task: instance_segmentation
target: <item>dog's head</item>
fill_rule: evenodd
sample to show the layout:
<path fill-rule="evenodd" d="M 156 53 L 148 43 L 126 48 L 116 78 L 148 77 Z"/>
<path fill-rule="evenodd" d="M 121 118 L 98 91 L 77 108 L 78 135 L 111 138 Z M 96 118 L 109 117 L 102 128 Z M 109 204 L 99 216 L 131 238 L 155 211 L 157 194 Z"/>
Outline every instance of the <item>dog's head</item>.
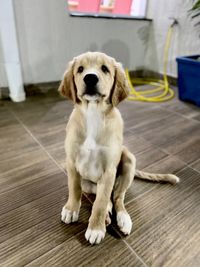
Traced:
<path fill-rule="evenodd" d="M 120 63 L 116 62 L 114 58 L 108 56 L 103 53 L 97 52 L 88 52 L 74 58 L 69 64 L 59 88 L 59 92 L 64 96 L 74 101 L 74 103 L 79 103 L 83 101 L 104 101 L 115 106 L 124 99 L 128 96 L 129 90 L 127 80 L 123 69 Z"/>

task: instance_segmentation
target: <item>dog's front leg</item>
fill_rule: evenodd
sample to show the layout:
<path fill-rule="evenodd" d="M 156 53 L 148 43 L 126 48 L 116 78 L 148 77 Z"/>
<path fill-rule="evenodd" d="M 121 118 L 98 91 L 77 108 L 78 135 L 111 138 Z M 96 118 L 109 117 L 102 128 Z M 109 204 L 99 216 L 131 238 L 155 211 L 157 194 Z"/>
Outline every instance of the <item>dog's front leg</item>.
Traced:
<path fill-rule="evenodd" d="M 97 183 L 97 187 L 96 198 L 94 204 L 93 203 L 92 213 L 89 220 L 89 224 L 87 230 L 85 234 L 86 239 L 92 244 L 99 244 L 105 236 L 106 230 L 105 219 L 106 221 L 107 208 L 109 204 L 114 183 L 116 174 L 116 168 L 114 167 L 110 167 L 109 169 L 105 171 L 105 172 L 101 178 Z"/>
<path fill-rule="evenodd" d="M 74 164 L 71 162 L 67 161 L 68 184 L 69 191 L 69 195 L 67 203 L 64 206 L 61 213 L 61 220 L 67 224 L 78 221 L 80 207 L 81 205 L 81 192 L 82 194 L 81 185 L 81 178 L 79 174 L 76 170 Z"/>

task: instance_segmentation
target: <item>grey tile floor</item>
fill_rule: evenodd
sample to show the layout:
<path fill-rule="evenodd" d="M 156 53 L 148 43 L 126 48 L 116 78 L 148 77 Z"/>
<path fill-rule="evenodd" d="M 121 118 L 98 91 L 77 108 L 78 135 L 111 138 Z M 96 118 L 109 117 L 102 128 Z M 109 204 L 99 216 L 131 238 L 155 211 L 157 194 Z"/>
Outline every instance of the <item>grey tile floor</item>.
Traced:
<path fill-rule="evenodd" d="M 171 101 L 157 104 L 151 103 L 124 101 L 119 107 L 125 122 L 124 142 L 137 157 L 137 165 L 139 169 L 155 172 L 171 172 L 177 174 L 181 180 L 180 184 L 174 186 L 167 184 L 160 184 L 137 180 L 133 183 L 126 196 L 126 206 L 133 221 L 133 229 L 131 235 L 127 237 L 122 237 L 114 223 L 108 230 L 105 240 L 98 246 L 91 246 L 85 241 L 84 236 L 92 205 L 90 198 L 83 197 L 79 222 L 68 226 L 64 225 L 60 220 L 60 211 L 67 198 L 67 179 L 64 166 L 65 158 L 64 148 L 65 128 L 72 107 L 71 103 L 59 97 L 56 90 L 51 89 L 48 93 L 29 97 L 26 102 L 17 104 L 6 100 L 0 101 L 0 243 L 0 266 L 109 266 L 200 267 L 200 109 L 193 105 L 181 102 L 176 97 Z"/>

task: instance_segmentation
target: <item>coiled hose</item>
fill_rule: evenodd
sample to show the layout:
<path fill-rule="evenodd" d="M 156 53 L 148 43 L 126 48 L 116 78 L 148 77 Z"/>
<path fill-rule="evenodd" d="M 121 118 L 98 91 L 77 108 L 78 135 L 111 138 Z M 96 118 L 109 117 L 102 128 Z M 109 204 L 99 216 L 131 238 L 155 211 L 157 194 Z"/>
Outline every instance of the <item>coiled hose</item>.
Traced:
<path fill-rule="evenodd" d="M 165 44 L 164 53 L 163 69 L 164 68 L 163 80 L 156 79 L 150 78 L 131 78 L 129 74 L 129 70 L 127 68 L 126 70 L 126 74 L 130 88 L 130 94 L 128 98 L 130 100 L 140 101 L 155 102 L 161 102 L 169 100 L 173 98 L 174 96 L 174 92 L 169 86 L 169 84 L 167 76 L 167 63 L 170 45 L 172 36 L 173 28 L 173 26 L 177 23 L 172 23 L 168 30 Z M 155 86 L 151 89 L 149 89 L 141 91 L 135 89 L 134 85 L 148 85 Z"/>

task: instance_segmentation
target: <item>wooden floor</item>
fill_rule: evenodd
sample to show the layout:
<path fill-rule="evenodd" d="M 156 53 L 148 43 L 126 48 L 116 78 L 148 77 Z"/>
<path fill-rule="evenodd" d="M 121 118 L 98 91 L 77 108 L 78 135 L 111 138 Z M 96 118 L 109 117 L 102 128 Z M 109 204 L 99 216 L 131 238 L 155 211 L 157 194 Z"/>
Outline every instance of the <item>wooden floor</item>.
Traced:
<path fill-rule="evenodd" d="M 122 237 L 114 223 L 109 229 L 104 241 L 98 246 L 91 246 L 85 240 L 84 235 L 91 209 L 91 203 L 89 198 L 83 197 L 82 205 L 79 222 L 68 226 L 63 224 L 60 220 L 61 209 L 67 198 L 67 179 L 64 168 L 65 155 L 64 148 L 65 127 L 72 108 L 71 104 L 57 95 L 56 88 L 46 93 L 29 97 L 26 102 L 15 104 L 7 100 L 1 101 L 0 108 L 0 252 L 0 266 L 62 266 L 131 266 L 138 267 L 142 266 L 165 267 L 200 267 L 200 109 L 192 105 L 181 102 L 176 98 L 166 103 L 158 104 L 126 101 L 119 106 L 125 121 L 125 142 L 137 158 L 137 165 L 139 169 L 157 172 L 171 172 L 177 174 L 181 180 L 180 184 L 175 186 L 135 180 L 126 196 L 126 206 L 133 221 L 133 229 L 131 235 L 127 237 Z"/>

